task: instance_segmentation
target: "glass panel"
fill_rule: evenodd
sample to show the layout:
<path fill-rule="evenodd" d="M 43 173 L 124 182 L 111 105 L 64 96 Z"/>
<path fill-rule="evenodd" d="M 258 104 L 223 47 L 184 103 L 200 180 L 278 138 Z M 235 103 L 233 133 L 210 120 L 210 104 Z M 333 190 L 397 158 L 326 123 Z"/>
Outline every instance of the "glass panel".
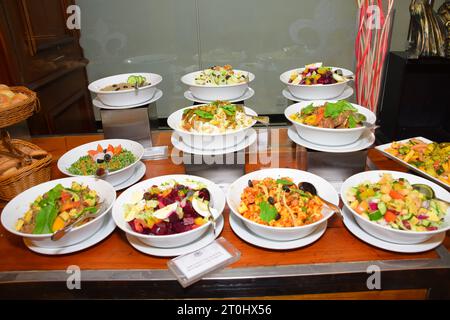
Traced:
<path fill-rule="evenodd" d="M 256 92 L 255 97 L 250 101 L 249 106 L 254 106 L 259 113 L 283 113 L 288 101 L 282 95 L 283 86 L 278 77 L 285 71 L 311 63 L 321 61 L 328 65 L 353 69 L 354 30 L 356 21 L 356 2 L 346 0 L 314 1 L 284 0 L 280 1 L 264 0 L 199 0 L 201 52 L 203 68 L 216 64 L 230 63 L 236 68 L 250 71 L 256 74 L 256 80 L 252 85 Z"/>
<path fill-rule="evenodd" d="M 167 117 L 173 111 L 186 105 L 187 101 L 183 98 L 184 87 L 180 81 L 181 76 L 186 73 L 198 70 L 197 48 L 196 13 L 194 0 L 170 0 L 158 1 L 138 0 L 128 1 L 106 0 L 78 0 L 77 4 L 81 6 L 82 18 L 81 42 L 86 58 L 90 60 L 88 67 L 88 77 L 91 82 L 100 78 L 116 74 L 132 72 L 148 72 L 160 74 L 163 78 L 163 82 L 159 87 L 164 93 L 163 98 L 157 102 L 159 117 Z"/>

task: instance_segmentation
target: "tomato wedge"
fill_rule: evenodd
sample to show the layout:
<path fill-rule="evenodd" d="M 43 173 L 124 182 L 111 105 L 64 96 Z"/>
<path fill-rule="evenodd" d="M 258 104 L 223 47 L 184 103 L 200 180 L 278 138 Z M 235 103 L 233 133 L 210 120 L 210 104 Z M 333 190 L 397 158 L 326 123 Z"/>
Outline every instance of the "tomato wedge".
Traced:
<path fill-rule="evenodd" d="M 389 194 L 391 197 L 391 198 L 395 199 L 400 200 L 404 199 L 404 196 L 400 193 L 394 190 L 391 190 Z"/>
<path fill-rule="evenodd" d="M 385 221 L 387 221 L 389 223 L 395 221 L 397 216 L 396 216 L 394 212 L 388 210 L 388 212 L 387 210 L 384 216 Z"/>

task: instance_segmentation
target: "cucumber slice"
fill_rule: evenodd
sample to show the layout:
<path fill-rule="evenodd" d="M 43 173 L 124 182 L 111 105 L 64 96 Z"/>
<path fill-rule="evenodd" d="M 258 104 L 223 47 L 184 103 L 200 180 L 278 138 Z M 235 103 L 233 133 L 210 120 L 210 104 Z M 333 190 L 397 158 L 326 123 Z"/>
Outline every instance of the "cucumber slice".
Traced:
<path fill-rule="evenodd" d="M 427 227 L 429 227 L 431 224 L 432 223 L 428 220 L 422 220 L 421 222 L 422 226 Z"/>
<path fill-rule="evenodd" d="M 384 202 L 379 202 L 378 205 L 378 209 L 384 216 L 385 212 L 386 214 L 387 208 Z"/>
<path fill-rule="evenodd" d="M 383 214 L 378 210 L 368 215 L 370 220 L 372 221 L 376 221 L 380 220 L 383 216 Z"/>
<path fill-rule="evenodd" d="M 400 219 L 405 220 L 410 220 L 413 216 L 413 214 L 411 213 L 409 213 L 400 217 L 402 218 Z"/>

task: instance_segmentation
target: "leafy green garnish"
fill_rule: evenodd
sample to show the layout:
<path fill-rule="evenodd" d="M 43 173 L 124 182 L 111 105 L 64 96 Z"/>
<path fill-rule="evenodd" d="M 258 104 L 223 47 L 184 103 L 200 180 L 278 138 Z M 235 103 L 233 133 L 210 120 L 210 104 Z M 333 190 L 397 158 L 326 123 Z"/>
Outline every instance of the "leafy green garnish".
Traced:
<path fill-rule="evenodd" d="M 349 115 L 348 121 L 349 127 L 350 128 L 356 128 L 357 123 L 356 122 L 356 121 L 352 115 Z"/>
<path fill-rule="evenodd" d="M 325 117 L 337 118 L 342 112 L 349 111 L 357 111 L 357 110 L 353 105 L 348 102 L 344 100 L 339 101 L 335 103 L 329 102 L 326 103 L 325 110 Z"/>
<path fill-rule="evenodd" d="M 260 210 L 260 218 L 264 221 L 268 223 L 271 221 L 276 219 L 278 213 L 275 207 L 271 205 L 266 201 L 264 201 L 259 204 Z"/>
<path fill-rule="evenodd" d="M 236 106 L 234 105 L 224 105 L 226 106 L 221 106 L 221 107 L 227 115 L 232 116 L 234 116 L 236 112 Z"/>
<path fill-rule="evenodd" d="M 40 201 L 39 205 L 41 209 L 36 216 L 36 223 L 32 234 L 45 234 L 52 233 L 52 227 L 53 223 L 56 218 L 58 211 L 56 204 L 61 195 L 62 190 L 64 189 L 62 185 L 59 184 L 46 193 L 48 194 Z"/>
<path fill-rule="evenodd" d="M 194 113 L 200 117 L 206 119 L 213 119 L 213 114 L 210 113 L 202 110 L 195 110 Z"/>
<path fill-rule="evenodd" d="M 313 113 L 315 109 L 314 105 L 311 102 L 311 104 L 307 106 L 301 110 L 301 115 L 309 115 Z"/>
<path fill-rule="evenodd" d="M 277 185 L 278 184 L 287 185 L 289 186 L 294 184 L 293 182 L 285 179 L 280 179 L 276 180 Z"/>
<path fill-rule="evenodd" d="M 304 192 L 303 190 L 297 189 L 291 189 L 291 192 L 294 192 L 299 194 L 303 197 L 310 199 L 312 198 L 312 195 L 309 193 Z"/>

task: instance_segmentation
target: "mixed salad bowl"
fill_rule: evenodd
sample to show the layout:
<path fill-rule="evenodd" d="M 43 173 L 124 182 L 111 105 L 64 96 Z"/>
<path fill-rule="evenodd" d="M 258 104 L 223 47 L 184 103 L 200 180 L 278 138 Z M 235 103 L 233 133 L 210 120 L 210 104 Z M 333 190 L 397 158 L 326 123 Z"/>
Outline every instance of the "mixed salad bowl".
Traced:
<path fill-rule="evenodd" d="M 384 241 L 402 244 L 414 244 L 424 242 L 437 234 L 444 233 L 450 229 L 450 209 L 448 205 L 450 198 L 450 194 L 441 187 L 423 178 L 410 174 L 393 171 L 370 171 L 356 174 L 345 181 L 341 189 L 341 195 L 345 206 L 353 215 L 358 224 L 368 233 Z"/>
<path fill-rule="evenodd" d="M 303 138 L 314 144 L 333 146 L 344 146 L 355 142 L 360 138 L 366 129 L 364 122 L 373 125 L 376 121 L 376 115 L 368 109 L 359 105 L 350 103 L 344 100 L 338 101 L 315 100 L 310 102 L 305 101 L 291 105 L 285 111 L 286 118 L 293 123 L 298 134 Z"/>
<path fill-rule="evenodd" d="M 128 234 L 135 237 L 145 244 L 153 247 L 166 248 L 180 247 L 195 241 L 207 232 L 210 232 L 216 221 L 220 216 L 225 206 L 225 195 L 219 186 L 206 179 L 188 175 L 169 175 L 146 180 L 128 189 L 119 196 L 113 208 L 113 218 L 118 227 Z"/>
<path fill-rule="evenodd" d="M 113 187 L 105 181 L 86 177 L 76 177 L 50 181 L 28 189 L 9 202 L 3 210 L 0 221 L 7 231 L 27 239 L 33 246 L 52 248 L 60 248 L 69 246 L 79 243 L 95 234 L 101 227 L 116 198 L 116 193 Z M 90 213 L 94 214 L 94 218 L 83 221 L 80 225 L 76 225 L 68 234 L 56 241 L 50 239 L 54 233 Z"/>
<path fill-rule="evenodd" d="M 113 185 L 116 186 L 129 179 L 134 172 L 136 166 L 143 156 L 144 150 L 142 145 L 134 141 L 123 139 L 108 139 L 85 144 L 71 150 L 62 156 L 58 161 L 57 165 L 59 170 L 66 175 L 74 177 L 81 176 L 95 177 L 98 176 L 102 177 Z"/>
<path fill-rule="evenodd" d="M 216 101 L 209 104 L 188 107 L 179 110 L 171 114 L 168 119 L 168 124 L 181 138 L 185 144 L 195 149 L 208 150 L 220 150 L 229 148 L 235 146 L 244 140 L 248 132 L 256 122 L 251 116 L 257 116 L 256 112 L 249 108 L 244 106 L 232 104 L 225 101 Z"/>
<path fill-rule="evenodd" d="M 190 88 L 192 95 L 198 99 L 204 101 L 227 100 L 234 100 L 243 96 L 249 87 L 249 83 L 253 81 L 255 77 L 252 73 L 240 70 L 234 70 L 229 64 L 224 66 L 216 66 L 200 71 L 193 72 L 186 75 L 181 78 L 181 81 Z"/>
<path fill-rule="evenodd" d="M 280 79 L 287 87 L 291 94 L 297 98 L 303 100 L 330 99 L 336 98 L 342 94 L 346 88 L 348 84 L 352 79 L 353 73 L 346 69 L 341 68 L 324 66 L 323 63 L 314 63 L 301 68 L 292 69 L 281 74 Z"/>

